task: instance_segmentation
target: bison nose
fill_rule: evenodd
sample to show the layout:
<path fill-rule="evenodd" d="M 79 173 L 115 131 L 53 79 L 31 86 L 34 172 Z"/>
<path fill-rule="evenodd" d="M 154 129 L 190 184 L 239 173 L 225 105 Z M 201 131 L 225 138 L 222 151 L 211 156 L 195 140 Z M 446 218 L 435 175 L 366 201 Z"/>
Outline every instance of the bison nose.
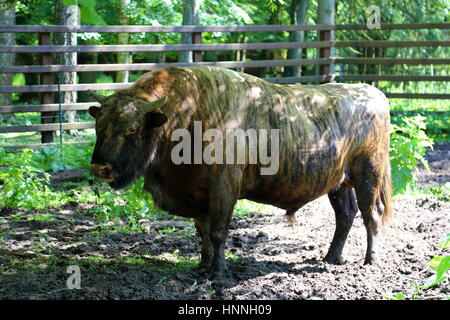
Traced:
<path fill-rule="evenodd" d="M 94 176 L 103 180 L 110 180 L 111 178 L 112 173 L 111 166 L 108 164 L 101 164 L 91 163 L 91 168 L 94 175 Z"/>

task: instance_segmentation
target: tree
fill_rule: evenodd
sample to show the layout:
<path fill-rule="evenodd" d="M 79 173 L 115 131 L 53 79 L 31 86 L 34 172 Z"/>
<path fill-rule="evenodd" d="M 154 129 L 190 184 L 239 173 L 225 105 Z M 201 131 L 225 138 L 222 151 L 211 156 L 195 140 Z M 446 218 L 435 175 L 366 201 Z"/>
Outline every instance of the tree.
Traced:
<path fill-rule="evenodd" d="M 79 7 L 76 5 L 65 6 L 62 0 L 56 0 L 56 10 L 55 25 L 66 25 L 71 28 L 77 27 L 80 23 Z M 76 31 L 71 33 L 57 33 L 55 38 L 58 45 L 77 46 L 77 35 Z M 77 65 L 77 52 L 63 52 L 56 55 L 57 64 L 64 65 Z M 77 81 L 76 72 L 64 72 L 58 75 L 60 84 L 76 84 Z M 75 103 L 77 100 L 77 91 L 67 91 L 61 93 L 59 98 L 61 103 Z M 68 122 L 75 122 L 76 115 L 76 111 L 65 111 L 64 115 Z M 71 130 L 71 134 L 76 134 L 77 130 Z"/>
<path fill-rule="evenodd" d="M 282 24 L 282 17 L 284 12 L 283 5 L 285 4 L 283 0 L 269 0 L 266 5 L 269 12 L 268 20 L 266 24 L 271 25 L 278 25 Z M 261 53 L 261 58 L 267 60 L 279 60 L 286 59 L 286 49 L 274 49 L 272 50 L 263 50 Z M 280 76 L 280 73 L 283 71 L 283 67 L 267 67 L 261 69 L 261 76 Z M 282 42 L 284 37 L 283 32 L 273 32 L 267 36 L 264 42 Z"/>
<path fill-rule="evenodd" d="M 127 17 L 126 10 L 130 3 L 130 0 L 118 0 L 118 21 L 120 25 L 129 25 L 129 18 Z M 118 52 L 117 55 L 117 64 L 127 64 L 131 63 L 132 57 L 129 52 Z M 122 83 L 123 82 L 129 82 L 129 71 L 118 71 L 116 74 L 116 82 Z M 124 33 L 118 33 L 117 38 L 117 43 L 120 45 L 125 45 L 129 44 L 129 33 L 122 32 Z"/>
<path fill-rule="evenodd" d="M 16 3 L 15 0 L 9 1 L 2 0 L 0 3 L 0 25 L 15 25 L 15 7 Z M 0 43 L 3 45 L 16 45 L 15 37 L 15 33 L 0 33 Z M 0 53 L 0 65 L 14 65 L 15 61 L 15 53 Z M 8 86 L 12 85 L 12 73 L 0 73 L 0 85 Z M 0 106 L 12 105 L 12 97 L 11 93 L 0 93 Z M 9 120 L 13 117 L 13 114 L 2 115 L 4 119 Z"/>
<path fill-rule="evenodd" d="M 308 6 L 310 0 L 292 0 L 289 12 L 291 25 L 305 25 Z M 295 66 L 289 66 L 285 67 L 284 74 L 285 77 L 297 77 L 301 76 L 301 67 Z M 304 42 L 304 31 L 294 31 L 290 32 L 289 39 L 290 42 Z M 289 49 L 287 55 L 287 59 L 293 59 L 297 60 L 302 58 L 302 49 Z"/>
<path fill-rule="evenodd" d="M 199 15 L 201 0 L 183 0 L 183 18 L 182 25 L 199 25 Z M 180 53 L 179 62 L 193 62 L 193 58 L 192 51 L 182 51 Z M 192 44 L 192 33 L 182 33 L 182 44 Z"/>

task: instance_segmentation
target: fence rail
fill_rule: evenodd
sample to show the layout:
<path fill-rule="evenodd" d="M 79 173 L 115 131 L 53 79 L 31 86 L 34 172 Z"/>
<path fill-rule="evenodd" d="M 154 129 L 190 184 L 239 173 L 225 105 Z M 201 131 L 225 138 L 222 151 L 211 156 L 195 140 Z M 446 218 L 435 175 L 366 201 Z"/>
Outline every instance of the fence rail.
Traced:
<path fill-rule="evenodd" d="M 39 33 L 43 32 L 50 33 L 65 33 L 72 32 L 85 33 L 89 32 L 106 33 L 116 33 L 120 32 L 137 33 L 162 33 L 173 32 L 178 33 L 209 32 L 268 32 L 291 31 L 336 31 L 359 30 L 367 30 L 367 25 L 257 25 L 235 26 L 141 26 L 137 25 L 121 26 L 84 26 L 70 27 L 63 25 L 22 25 L 8 26 L 0 25 L 0 32 L 29 33 Z M 450 29 L 450 23 L 418 23 L 416 24 L 381 24 L 381 30 L 407 30 L 430 29 Z"/>
<path fill-rule="evenodd" d="M 319 74 L 294 77 L 264 78 L 268 81 L 279 84 L 340 82 L 423 81 L 448 82 L 450 75 L 440 75 L 344 74 L 341 66 L 339 74 L 333 74 L 331 66 L 336 65 L 344 66 L 349 65 L 413 65 L 424 66 L 450 65 L 450 58 L 426 57 L 422 58 L 360 57 L 331 57 L 331 48 L 418 48 L 422 47 L 433 48 L 450 46 L 450 40 L 386 41 L 382 40 L 372 41 L 335 41 L 330 37 L 331 32 L 358 31 L 367 31 L 367 25 L 311 25 L 303 26 L 281 25 L 223 26 L 81 26 L 74 28 L 63 26 L 34 26 L 30 25 L 4 26 L 0 25 L 0 33 L 39 33 L 40 45 L 26 45 L 0 46 L 0 53 L 35 53 L 40 54 L 42 65 L 0 65 L 0 73 L 36 73 L 40 75 L 40 84 L 19 86 L 0 86 L 0 94 L 17 93 L 40 93 L 42 102 L 36 105 L 0 106 L 0 114 L 40 112 L 43 120 L 41 124 L 1 126 L 0 133 L 27 132 L 41 132 L 43 145 L 47 145 L 53 138 L 53 131 L 95 128 L 93 122 L 53 123 L 58 117 L 57 112 L 87 110 L 90 106 L 99 104 L 94 102 L 62 103 L 54 103 L 54 93 L 72 91 L 99 90 L 114 90 L 128 88 L 133 83 L 103 83 L 59 84 L 55 83 L 55 75 L 64 72 L 103 72 L 126 71 L 144 71 L 171 66 L 185 67 L 198 66 L 215 66 L 229 68 L 258 68 L 300 66 L 320 66 Z M 124 32 L 133 33 L 193 33 L 193 44 L 181 44 L 99 45 L 84 45 L 74 46 L 52 45 L 50 33 L 68 33 L 87 33 L 85 32 L 112 33 Z M 60 65 L 53 64 L 53 54 L 64 52 L 89 53 L 117 52 L 169 52 L 192 51 L 194 55 L 194 63 L 171 62 L 167 63 L 98 64 Z M 222 44 L 202 44 L 202 33 L 213 32 L 281 32 L 300 31 L 317 32 L 319 41 L 301 42 L 228 43 Z M 248 61 L 203 61 L 202 52 L 211 51 L 260 50 L 279 50 L 294 49 L 317 50 L 317 58 L 309 59 L 258 60 Z M 381 30 L 402 30 L 437 29 L 446 30 L 450 29 L 450 23 L 422 23 L 418 24 L 381 24 Z M 450 99 L 450 94 L 432 93 L 395 93 L 385 92 L 386 96 L 392 98 L 425 99 Z"/>
<path fill-rule="evenodd" d="M 240 43 L 218 44 L 183 44 L 161 45 L 152 44 L 146 45 L 85 45 L 75 46 L 53 45 L 42 45 L 38 46 L 28 45 L 6 46 L 0 46 L 0 52 L 11 53 L 41 53 L 45 52 L 50 53 L 73 52 L 80 53 L 107 52 L 140 52 L 195 51 L 224 51 L 247 50 L 293 49 L 308 48 L 327 48 L 334 47 L 338 48 L 353 47 L 437 47 L 450 46 L 450 41 L 383 41 L 327 41 L 305 42 L 264 43 Z"/>
<path fill-rule="evenodd" d="M 169 63 L 144 63 L 122 64 L 104 64 L 58 65 L 40 65 L 18 66 L 0 66 L 0 72 L 9 73 L 14 73 L 73 72 L 88 72 L 111 71 L 144 71 L 171 66 L 174 67 L 211 66 L 229 68 L 250 68 L 269 67 L 292 66 L 311 65 L 334 64 L 407 64 L 412 65 L 425 64 L 429 65 L 450 64 L 450 58 L 424 59 L 418 59 L 408 58 L 404 59 L 382 58 L 323 58 L 321 59 L 305 59 L 297 60 L 293 59 L 277 60 L 236 61 L 215 61 L 188 63 L 177 62 Z"/>

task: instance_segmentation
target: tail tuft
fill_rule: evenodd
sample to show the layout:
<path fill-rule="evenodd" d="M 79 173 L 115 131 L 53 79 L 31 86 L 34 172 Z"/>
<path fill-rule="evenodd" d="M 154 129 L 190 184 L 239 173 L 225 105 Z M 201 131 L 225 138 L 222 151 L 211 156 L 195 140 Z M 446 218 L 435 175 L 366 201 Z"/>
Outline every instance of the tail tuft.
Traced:
<path fill-rule="evenodd" d="M 285 215 L 288 222 L 288 225 L 291 227 L 295 225 L 296 223 L 296 221 L 295 214 L 298 209 L 288 209 L 290 210 L 286 210 L 286 214 Z"/>
<path fill-rule="evenodd" d="M 391 221 L 393 217 L 392 191 L 391 167 L 389 159 L 388 158 L 383 178 L 380 195 L 381 201 L 384 206 L 384 210 L 382 216 L 382 220 L 383 226 L 388 226 Z"/>

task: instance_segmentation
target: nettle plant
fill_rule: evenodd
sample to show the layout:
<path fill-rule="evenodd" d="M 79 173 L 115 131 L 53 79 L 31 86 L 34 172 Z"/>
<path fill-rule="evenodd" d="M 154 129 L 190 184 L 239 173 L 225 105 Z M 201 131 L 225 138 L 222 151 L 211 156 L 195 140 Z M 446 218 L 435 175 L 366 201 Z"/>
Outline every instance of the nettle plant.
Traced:
<path fill-rule="evenodd" d="M 26 149 L 18 153 L 7 153 L 4 149 L 0 148 L 0 178 L 2 182 L 0 186 L 0 202 L 2 206 L 13 207 L 36 208 L 44 207 L 46 203 L 54 198 L 52 193 L 48 186 L 49 182 L 49 174 L 34 165 L 33 160 L 33 151 Z"/>
<path fill-rule="evenodd" d="M 115 191 L 109 190 L 101 193 L 95 188 L 95 192 L 97 195 L 97 202 L 99 205 L 93 210 L 99 223 L 108 223 L 114 220 L 127 220 L 132 227 L 136 227 L 137 221 L 148 216 L 159 216 L 165 213 L 154 206 L 150 195 L 143 189 L 144 180 L 141 176 L 135 183 L 121 191 Z"/>
<path fill-rule="evenodd" d="M 432 269 L 435 273 L 434 275 L 427 279 L 426 283 L 424 284 L 423 289 L 427 289 L 436 285 L 442 282 L 448 278 L 448 273 L 450 269 L 450 257 L 448 254 L 443 256 L 437 256 L 430 260 L 429 263 Z M 440 244 L 440 248 L 444 250 L 450 248 L 450 233 L 448 233 L 445 238 Z M 450 296 L 447 298 L 450 299 Z"/>
<path fill-rule="evenodd" d="M 392 177 L 394 189 L 394 193 L 401 193 L 414 190 L 416 186 L 417 180 L 413 170 L 418 166 L 419 162 L 423 164 L 425 168 L 429 171 L 428 163 L 425 158 L 426 148 L 433 148 L 433 139 L 427 136 L 425 132 L 426 126 L 425 122 L 426 118 L 420 115 L 412 117 L 406 117 L 402 119 L 403 125 L 392 124 L 390 156 L 392 171 Z"/>

